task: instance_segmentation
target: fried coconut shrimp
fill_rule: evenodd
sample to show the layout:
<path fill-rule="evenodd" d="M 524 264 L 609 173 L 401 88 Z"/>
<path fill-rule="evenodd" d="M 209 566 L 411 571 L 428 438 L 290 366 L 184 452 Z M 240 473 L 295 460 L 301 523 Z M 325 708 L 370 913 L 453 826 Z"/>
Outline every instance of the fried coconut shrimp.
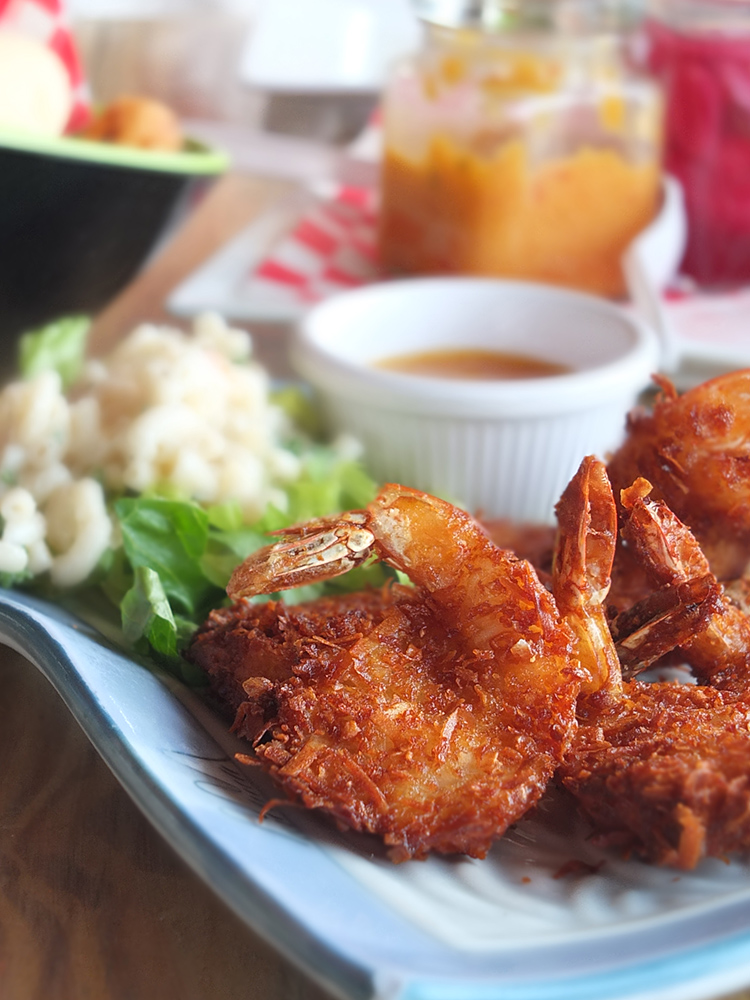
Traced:
<path fill-rule="evenodd" d="M 321 598 L 314 601 L 288 606 L 278 601 L 256 604 L 241 600 L 229 607 L 215 610 L 193 641 L 189 657 L 204 670 L 210 680 L 212 690 L 236 721 L 236 730 L 253 742 L 265 729 L 264 714 L 252 714 L 245 685 L 252 673 L 266 681 L 288 681 L 300 661 L 313 655 L 319 657 L 340 646 L 346 647 L 369 633 L 374 625 L 382 620 L 386 608 L 393 604 L 390 588 Z"/>
<path fill-rule="evenodd" d="M 567 747 L 574 727 L 579 675 L 570 632 L 530 564 L 495 546 L 472 518 L 450 504 L 414 490 L 390 484 L 367 509 L 293 529 L 282 542 L 252 556 L 234 575 L 227 592 L 238 602 L 230 610 L 214 613 L 195 639 L 189 657 L 210 670 L 214 684 L 236 712 L 235 729 L 253 741 L 256 760 L 275 777 L 292 799 L 331 814 L 341 825 L 382 836 L 396 861 L 434 851 L 483 857 L 493 841 L 538 800 Z M 332 599 L 296 607 L 252 605 L 241 598 L 338 574 L 373 554 L 409 575 L 414 587 L 396 585 L 386 595 Z"/>
<path fill-rule="evenodd" d="M 665 618 L 653 618 L 646 628 L 636 631 L 618 643 L 622 664 L 630 666 L 633 658 L 641 669 L 657 659 L 660 654 L 678 646 L 682 656 L 700 680 L 717 687 L 742 693 L 750 691 L 750 622 L 745 613 L 731 601 L 711 570 L 709 563 L 692 533 L 663 502 L 650 498 L 651 484 L 640 478 L 628 489 L 622 491 L 621 500 L 625 513 L 622 534 L 653 585 L 658 588 L 650 599 L 615 620 L 615 636 L 627 629 L 627 623 L 647 613 L 650 605 L 665 604 L 668 594 L 678 595 L 678 606 L 685 615 L 692 615 L 689 626 L 677 632 Z M 666 642 L 652 642 L 651 655 L 645 655 L 642 631 L 658 633 L 666 631 Z"/>
<path fill-rule="evenodd" d="M 603 649 L 608 637 L 602 626 L 601 606 L 607 591 L 607 567 L 612 565 L 616 538 L 598 526 L 611 524 L 616 505 L 600 463 L 588 458 L 560 501 L 558 553 L 573 550 L 565 559 L 556 559 L 553 574 L 554 593 L 569 622 L 573 618 L 581 658 L 590 676 L 601 680 L 600 688 L 582 695 L 578 708 L 579 724 L 558 775 L 594 827 L 599 843 L 635 852 L 656 863 L 690 869 L 706 856 L 724 857 L 731 852 L 750 847 L 750 709 L 743 698 L 732 693 L 685 683 L 622 681 L 616 671 L 602 669 L 613 664 L 612 639 L 608 655 Z M 687 615 L 680 624 L 671 623 L 673 644 L 687 646 L 692 623 Z M 715 593 L 706 598 L 702 621 L 707 628 L 718 605 Z M 641 481 L 627 502 L 638 509 L 647 491 Z M 569 567 L 574 566 L 575 583 L 582 598 L 572 601 L 565 596 L 570 590 Z M 631 526 L 631 538 L 647 528 L 637 519 Z"/>
<path fill-rule="evenodd" d="M 654 499 L 663 500 L 674 513 L 691 528 L 717 577 L 722 581 L 740 577 L 750 561 L 750 369 L 721 376 L 704 383 L 679 396 L 673 385 L 663 377 L 656 378 L 662 390 L 651 413 L 635 412 L 629 417 L 627 438 L 607 466 L 616 495 L 642 475 L 652 484 Z"/>

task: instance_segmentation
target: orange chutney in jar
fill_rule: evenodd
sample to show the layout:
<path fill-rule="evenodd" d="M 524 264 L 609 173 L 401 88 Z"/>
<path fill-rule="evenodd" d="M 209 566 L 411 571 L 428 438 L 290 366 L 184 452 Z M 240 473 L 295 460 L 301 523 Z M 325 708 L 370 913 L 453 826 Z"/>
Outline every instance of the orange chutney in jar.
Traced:
<path fill-rule="evenodd" d="M 465 50 L 461 56 L 445 52 L 445 37 L 435 50 L 402 65 L 393 76 L 384 105 L 385 150 L 382 170 L 379 245 L 383 269 L 392 274 L 468 274 L 537 280 L 616 297 L 625 292 L 620 260 L 630 241 L 655 217 L 660 193 L 660 104 L 657 90 L 647 81 L 626 82 L 610 59 L 612 50 L 600 45 L 587 65 L 578 44 L 535 56 L 500 45 L 467 44 L 464 31 L 459 38 Z"/>

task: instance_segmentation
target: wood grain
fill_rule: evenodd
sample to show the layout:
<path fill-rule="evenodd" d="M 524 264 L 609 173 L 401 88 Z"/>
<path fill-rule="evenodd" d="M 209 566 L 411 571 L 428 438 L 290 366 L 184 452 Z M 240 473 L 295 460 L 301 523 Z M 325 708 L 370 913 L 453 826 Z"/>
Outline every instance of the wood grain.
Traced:
<path fill-rule="evenodd" d="M 0 652 L 0 757 L 3 777 L 0 786 L 0 996 L 5 1000 L 235 1000 L 325 1000 L 326 994 L 293 969 L 247 929 L 183 864 L 134 806 L 88 742 L 51 686 L 29 662 L 4 648 Z"/>

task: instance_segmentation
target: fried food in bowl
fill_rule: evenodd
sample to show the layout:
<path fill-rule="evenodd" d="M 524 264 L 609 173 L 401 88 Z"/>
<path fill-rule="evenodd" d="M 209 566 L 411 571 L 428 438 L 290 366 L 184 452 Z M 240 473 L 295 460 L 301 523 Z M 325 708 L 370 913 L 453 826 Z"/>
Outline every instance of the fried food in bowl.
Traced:
<path fill-rule="evenodd" d="M 183 148 L 185 139 L 177 117 L 168 106 L 159 101 L 135 95 L 122 95 L 93 115 L 91 121 L 80 135 L 84 138 L 96 141 L 109 142 L 137 148 L 175 152 Z"/>

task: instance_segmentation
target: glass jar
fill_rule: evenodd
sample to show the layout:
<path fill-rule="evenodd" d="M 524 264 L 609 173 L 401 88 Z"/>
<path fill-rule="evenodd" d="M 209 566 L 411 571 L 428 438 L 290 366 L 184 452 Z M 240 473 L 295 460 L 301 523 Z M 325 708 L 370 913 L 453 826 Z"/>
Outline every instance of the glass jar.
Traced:
<path fill-rule="evenodd" d="M 660 190 L 661 100 L 657 86 L 634 69 L 625 55 L 633 7 L 604 0 L 519 0 L 515 4 L 502 0 L 422 0 L 421 7 L 437 9 L 442 23 L 426 22 L 423 49 L 395 66 L 383 100 L 384 140 L 379 241 L 382 268 L 390 274 L 473 274 L 537 280 L 613 296 L 624 293 L 620 258 L 629 241 L 655 216 Z"/>
<path fill-rule="evenodd" d="M 682 270 L 704 285 L 713 286 L 750 280 L 750 3 L 743 0 L 659 0 L 653 3 L 647 26 L 650 70 L 663 81 L 666 102 L 665 161 L 667 169 L 681 180 L 684 189 L 688 221 L 688 242 Z"/>

